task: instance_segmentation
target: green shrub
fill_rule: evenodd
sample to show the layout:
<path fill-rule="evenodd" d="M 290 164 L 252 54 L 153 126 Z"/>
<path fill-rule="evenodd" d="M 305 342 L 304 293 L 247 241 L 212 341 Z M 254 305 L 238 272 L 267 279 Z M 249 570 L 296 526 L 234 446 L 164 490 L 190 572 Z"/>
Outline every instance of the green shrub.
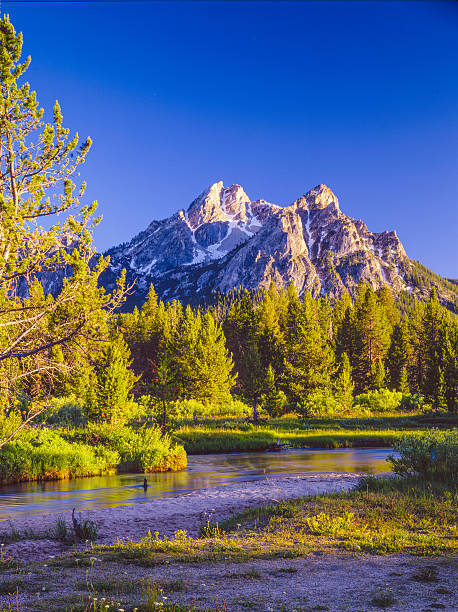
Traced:
<path fill-rule="evenodd" d="M 206 404 L 194 399 L 186 399 L 172 402 L 168 406 L 168 415 L 172 421 L 176 422 L 191 419 L 198 419 L 216 417 L 244 417 L 249 416 L 252 412 L 252 407 L 237 399 L 233 399 L 220 405 Z M 162 408 L 158 406 L 158 414 L 156 418 L 161 418 L 162 412 Z"/>
<path fill-rule="evenodd" d="M 73 432 L 72 437 L 83 441 L 98 448 L 106 448 L 118 452 L 120 459 L 119 471 L 133 471 L 148 472 L 184 469 L 187 464 L 186 454 L 183 447 L 172 444 L 170 436 L 163 434 L 159 427 L 142 427 L 136 431 L 131 431 L 127 426 L 112 426 L 107 423 L 89 423 L 86 429 L 78 432 Z"/>
<path fill-rule="evenodd" d="M 400 404 L 399 409 L 404 412 L 408 412 L 421 413 L 430 410 L 431 408 L 430 404 L 425 404 L 425 400 L 424 396 L 419 393 L 413 394 L 407 394 L 403 396 Z"/>
<path fill-rule="evenodd" d="M 380 389 L 361 394 L 355 397 L 352 410 L 353 413 L 368 416 L 373 413 L 390 412 L 396 411 L 400 408 L 403 397 L 402 393 L 395 391 L 390 391 L 386 389 Z"/>
<path fill-rule="evenodd" d="M 12 411 L 8 414 L 6 414 L 2 411 L 0 411 L 0 440 L 4 440 L 10 436 L 20 425 L 22 421 L 22 417 L 19 411 Z"/>
<path fill-rule="evenodd" d="M 0 450 L 0 482 L 4 483 L 25 481 L 66 479 L 96 475 L 113 472 L 120 460 L 119 454 L 115 451 L 104 448 L 94 448 L 84 444 L 70 443 L 57 433 L 49 430 L 32 430 L 23 434 L 21 438 L 6 444 Z"/>
<path fill-rule="evenodd" d="M 298 406 L 297 411 L 300 415 L 306 418 L 330 418 L 342 415 L 343 409 L 339 402 L 331 395 L 325 392 L 317 390 L 309 395 L 307 399 L 305 400 Z"/>
<path fill-rule="evenodd" d="M 434 429 L 429 431 L 405 436 L 394 443 L 394 450 L 399 451 L 400 457 L 389 456 L 389 460 L 393 466 L 394 472 L 402 476 L 417 474 L 426 479 L 437 480 L 449 480 L 453 482 L 457 478 L 458 458 L 458 430 L 444 431 Z"/>
<path fill-rule="evenodd" d="M 55 398 L 52 403 L 49 413 L 45 420 L 50 425 L 55 425 L 63 427 L 81 427 L 87 424 L 87 419 L 84 413 L 84 409 L 82 405 L 74 395 L 61 398 Z"/>

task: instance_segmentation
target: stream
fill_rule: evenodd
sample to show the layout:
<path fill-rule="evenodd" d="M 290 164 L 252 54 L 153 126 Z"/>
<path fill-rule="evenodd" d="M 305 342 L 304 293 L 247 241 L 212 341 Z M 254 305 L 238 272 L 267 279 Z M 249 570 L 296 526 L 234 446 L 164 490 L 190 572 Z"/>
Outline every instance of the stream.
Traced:
<path fill-rule="evenodd" d="M 227 485 L 231 483 L 261 480 L 273 475 L 295 475 L 331 472 L 378 474 L 391 471 L 387 458 L 393 449 L 387 448 L 353 448 L 332 450 L 318 449 L 291 449 L 278 452 L 261 452 L 195 455 L 188 456 L 188 467 L 183 472 L 146 474 L 148 485 L 147 491 L 143 489 L 144 474 L 124 474 L 36 483 L 32 482 L 0 486 L 0 521 L 29 514 L 46 514 L 50 512 L 67 512 L 73 509 L 82 510 L 148 502 L 153 498 L 174 495 L 215 486 Z"/>

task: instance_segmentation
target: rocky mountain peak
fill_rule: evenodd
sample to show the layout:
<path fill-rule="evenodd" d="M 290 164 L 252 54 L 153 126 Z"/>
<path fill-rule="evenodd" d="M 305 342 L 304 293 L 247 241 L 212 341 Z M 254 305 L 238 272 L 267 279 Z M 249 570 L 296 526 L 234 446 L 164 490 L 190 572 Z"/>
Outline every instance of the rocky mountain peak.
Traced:
<path fill-rule="evenodd" d="M 191 229 L 195 230 L 200 226 L 205 223 L 238 221 L 245 222 L 248 220 L 250 199 L 241 186 L 237 184 L 228 187 L 224 187 L 223 182 L 219 181 L 211 185 L 194 200 L 189 207 L 187 213 L 187 218 Z"/>
<path fill-rule="evenodd" d="M 302 196 L 291 205 L 293 209 L 299 208 L 310 211 L 327 209 L 329 206 L 329 212 L 333 211 L 336 212 L 340 210 L 338 199 L 334 193 L 325 184 L 320 184 L 315 187 Z"/>
<path fill-rule="evenodd" d="M 409 272 L 411 264 L 395 232 L 372 233 L 363 222 L 345 215 L 340 209 L 337 197 L 325 184 L 319 184 L 289 206 L 283 207 L 260 199 L 252 201 L 238 183 L 227 187 L 220 181 L 211 185 L 196 198 L 187 209 L 161 221 L 153 221 L 148 228 L 126 244 L 110 249 L 111 265 L 104 278 L 104 286 L 110 291 L 120 270 L 126 268 L 128 280 L 136 282 L 136 303 L 141 303 L 152 282 L 161 297 L 167 300 L 177 298 L 187 302 L 197 302 L 208 297 L 214 292 L 228 292 L 238 287 L 250 289 L 266 288 L 273 282 L 280 288 L 293 283 L 300 293 L 308 291 L 315 295 L 339 296 L 345 288 L 352 292 L 360 281 L 369 282 L 375 289 L 387 284 L 395 291 L 415 292 Z"/>

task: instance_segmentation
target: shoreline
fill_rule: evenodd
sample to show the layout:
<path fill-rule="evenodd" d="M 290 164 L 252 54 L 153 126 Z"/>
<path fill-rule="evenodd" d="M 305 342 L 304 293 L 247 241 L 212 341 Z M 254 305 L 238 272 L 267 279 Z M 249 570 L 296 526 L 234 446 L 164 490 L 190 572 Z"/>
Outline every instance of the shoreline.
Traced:
<path fill-rule="evenodd" d="M 232 483 L 155 499 L 141 504 L 129 504 L 81 511 L 81 519 L 95 521 L 98 534 L 95 544 L 111 544 L 117 540 L 140 540 L 150 532 L 170 536 L 177 530 L 186 530 L 189 535 L 195 537 L 209 516 L 218 522 L 249 507 L 275 503 L 281 500 L 333 492 L 343 492 L 352 489 L 365 474 L 356 473 L 333 473 L 329 472 L 294 476 L 288 475 L 271 477 L 267 476 L 264 480 Z M 17 541 L 7 541 L 3 547 L 4 554 L 25 562 L 41 560 L 75 550 L 73 546 L 45 536 L 54 529 L 58 518 L 63 517 L 69 531 L 73 530 L 71 512 L 63 513 L 56 512 L 47 514 L 34 514 L 5 520 L 0 523 L 0 541 L 7 539 L 13 533 L 19 533 L 20 537 Z M 78 549 L 87 547 L 87 543 L 80 543 Z"/>

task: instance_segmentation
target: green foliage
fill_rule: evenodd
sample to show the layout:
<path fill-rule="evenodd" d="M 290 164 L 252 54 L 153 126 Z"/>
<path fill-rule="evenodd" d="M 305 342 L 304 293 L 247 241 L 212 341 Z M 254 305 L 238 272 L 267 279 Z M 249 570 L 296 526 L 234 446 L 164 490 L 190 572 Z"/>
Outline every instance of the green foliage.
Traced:
<path fill-rule="evenodd" d="M 172 443 L 169 435 L 162 435 L 161 430 L 155 427 L 149 428 L 144 427 L 134 433 L 124 426 L 113 427 L 106 423 L 98 424 L 90 422 L 85 429 L 53 431 L 49 430 L 32 430 L 22 433 L 21 437 L 4 445 L 0 452 L 0 482 L 4 483 L 26 481 L 68 479 L 112 473 L 116 471 L 132 471 L 151 472 L 183 469 L 187 462 L 183 447 Z"/>
<path fill-rule="evenodd" d="M 325 391 L 319 390 L 309 394 L 307 398 L 297 407 L 297 412 L 305 418 L 331 418 L 341 416 L 344 411 L 342 406 L 332 395 Z"/>
<path fill-rule="evenodd" d="M 334 354 L 330 347 L 319 320 L 319 305 L 306 293 L 303 306 L 294 295 L 288 305 L 286 331 L 287 354 L 285 358 L 281 382 L 283 390 L 292 401 L 299 405 L 307 401 L 309 394 L 314 402 L 315 392 L 321 392 L 325 394 L 331 390 L 331 377 L 334 371 Z"/>
<path fill-rule="evenodd" d="M 419 413 L 424 412 L 430 409 L 430 405 L 425 404 L 425 399 L 423 395 L 417 393 L 415 394 L 407 394 L 403 395 L 399 408 L 403 412 L 408 412 Z"/>
<path fill-rule="evenodd" d="M 407 324 L 404 322 L 394 326 L 386 359 L 387 375 L 389 387 L 403 393 L 409 393 L 407 373 L 411 351 L 409 342 Z"/>
<path fill-rule="evenodd" d="M 126 422 L 135 416 L 135 408 L 130 399 L 130 394 L 137 379 L 130 367 L 130 352 L 122 336 L 117 335 L 108 345 L 96 366 L 95 371 L 96 375 L 95 384 L 87 398 L 86 410 L 89 417 L 95 420 L 107 421 L 113 424 Z"/>
<path fill-rule="evenodd" d="M 97 448 L 106 448 L 117 453 L 120 457 L 118 471 L 150 472 L 175 470 L 186 468 L 186 454 L 181 446 L 172 443 L 170 436 L 162 433 L 161 428 L 144 426 L 135 432 L 124 426 L 113 427 L 106 423 L 99 424 L 89 423 L 86 429 L 68 434 L 71 438 L 81 440 Z"/>
<path fill-rule="evenodd" d="M 210 403 L 203 403 L 197 400 L 191 399 L 184 399 L 169 403 L 167 410 L 170 417 L 173 422 L 178 423 L 181 421 L 191 419 L 196 420 L 204 418 L 237 417 L 241 417 L 248 416 L 251 412 L 251 407 L 239 400 L 233 399 L 221 405 L 214 405 Z M 159 405 L 157 414 L 159 415 L 160 406 Z"/>
<path fill-rule="evenodd" d="M 18 439 L 4 445 L 0 453 L 0 482 L 4 483 L 39 480 L 52 480 L 73 478 L 97 475 L 113 472 L 119 462 L 120 458 L 117 452 L 103 447 L 94 448 L 86 444 L 76 443 L 70 443 L 57 433 L 49 430 L 27 432 Z"/>
<path fill-rule="evenodd" d="M 400 458 L 390 457 L 394 472 L 402 476 L 417 475 L 430 480 L 444 480 L 452 482 L 456 480 L 458 473 L 458 429 L 449 431 L 432 430 L 403 437 L 395 443 L 394 450 L 400 454 Z"/>
<path fill-rule="evenodd" d="M 385 389 L 378 389 L 380 390 L 370 391 L 356 396 L 354 400 L 353 411 L 355 413 L 369 415 L 374 413 L 393 412 L 399 409 L 403 398 L 402 393 Z"/>
<path fill-rule="evenodd" d="M 286 396 L 282 391 L 278 391 L 275 380 L 275 373 L 273 368 L 270 364 L 267 369 L 264 384 L 264 391 L 261 397 L 261 409 L 266 411 L 271 417 L 278 417 L 283 413 L 283 409 L 286 403 Z"/>
<path fill-rule="evenodd" d="M 354 386 L 349 358 L 346 352 L 344 352 L 341 357 L 340 363 L 338 368 L 337 377 L 334 383 L 334 394 L 336 399 L 344 411 L 349 411 L 353 402 L 353 396 Z"/>
<path fill-rule="evenodd" d="M 108 265 L 108 260 L 100 256 L 96 262 L 91 230 L 101 219 L 94 216 L 98 203 L 83 205 L 81 199 L 87 186 L 77 178 L 78 186 L 71 178 L 79 176 L 78 167 L 84 163 L 91 146 L 90 137 L 80 143 L 78 134 L 73 135 L 64 127 L 62 113 L 57 100 L 48 121 L 39 105 L 36 94 L 21 78 L 29 67 L 31 57 L 21 60 L 23 36 L 16 33 L 7 16 L 0 20 L 0 101 L 1 111 L 0 148 L 3 153 L 0 158 L 0 328 L 0 401 L 8 411 L 17 397 L 28 397 L 29 406 L 25 422 L 44 411 L 43 399 L 59 386 L 89 349 L 104 342 L 100 335 L 113 311 L 123 301 L 124 283 L 122 278 L 112 296 L 98 286 L 98 279 Z M 38 278 L 44 273 L 59 276 L 59 272 L 67 273 L 56 296 L 45 295 Z"/>
<path fill-rule="evenodd" d="M 72 395 L 66 397 L 58 398 L 54 398 L 50 407 L 49 411 L 45 416 L 46 423 L 49 425 L 64 427 L 81 427 L 87 424 L 87 418 L 82 403 Z"/>

